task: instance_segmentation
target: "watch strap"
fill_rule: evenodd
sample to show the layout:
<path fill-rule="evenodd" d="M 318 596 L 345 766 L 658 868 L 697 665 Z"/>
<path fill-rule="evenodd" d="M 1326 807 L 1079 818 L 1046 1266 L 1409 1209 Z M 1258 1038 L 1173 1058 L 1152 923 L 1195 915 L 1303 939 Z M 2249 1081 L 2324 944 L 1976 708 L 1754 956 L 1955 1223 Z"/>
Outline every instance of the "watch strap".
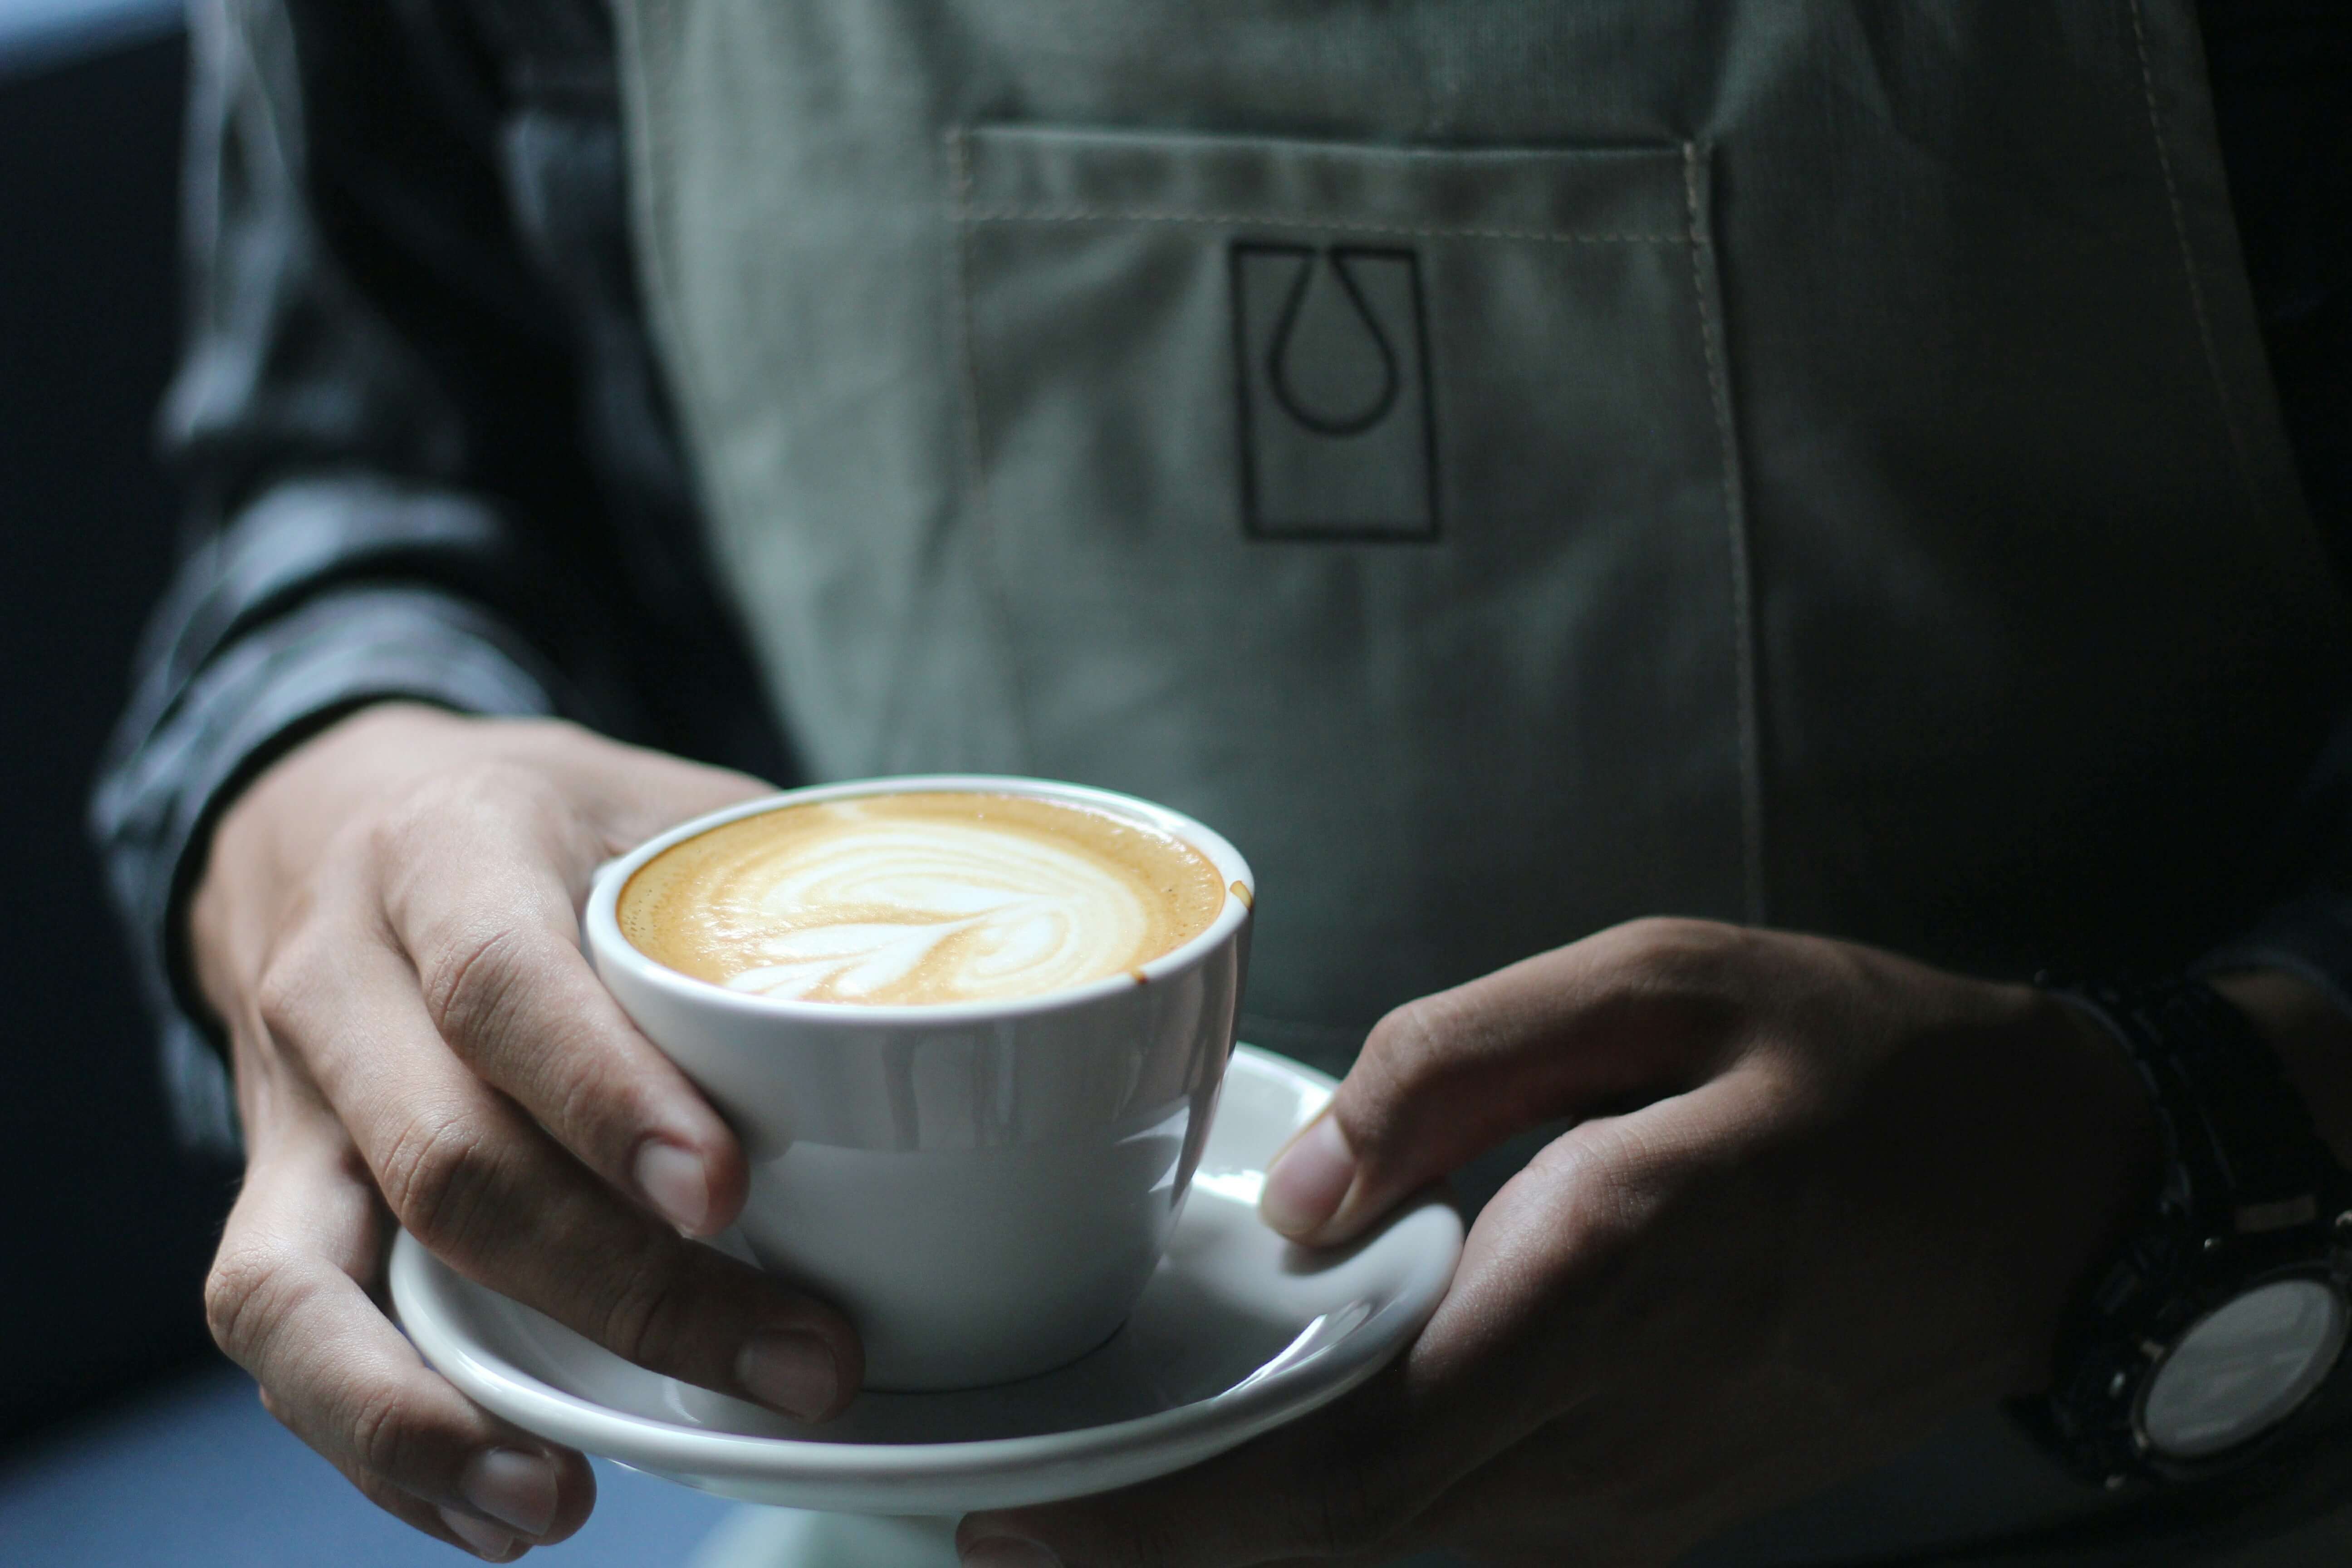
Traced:
<path fill-rule="evenodd" d="M 2025 1426 L 2077 1474 L 2113 1489 L 2143 1479 L 2180 1479 L 2231 1468 L 2264 1439 L 2201 1461 L 2172 1460 L 2151 1450 L 2137 1424 L 2141 1400 L 2163 1356 L 2201 1316 L 2259 1282 L 2294 1273 L 2331 1278 L 2340 1291 L 2352 1273 L 2352 1234 L 2336 1222 L 2352 1205 L 2352 1181 L 2332 1156 L 2271 1047 L 2243 1013 L 2200 979 L 2177 978 L 2148 982 L 2095 982 L 2050 984 L 2116 1036 L 2148 1093 L 2164 1143 L 2165 1167 L 2155 1202 L 2116 1256 L 2078 1298 L 2061 1330 L 2049 1394 L 2014 1407 Z"/>
<path fill-rule="evenodd" d="M 2092 983 L 2060 989 L 2117 1036 L 2149 1091 L 2171 1159 L 2182 1165 L 2187 1191 L 2177 1195 L 2200 1215 L 2223 1218 L 2240 1234 L 2258 1234 L 2311 1221 L 2323 1194 L 2340 1183 L 2343 1173 L 2318 1134 L 2305 1104 L 2288 1081 L 2274 1050 L 2243 1013 L 2200 979 L 2176 978 L 2136 984 Z"/>

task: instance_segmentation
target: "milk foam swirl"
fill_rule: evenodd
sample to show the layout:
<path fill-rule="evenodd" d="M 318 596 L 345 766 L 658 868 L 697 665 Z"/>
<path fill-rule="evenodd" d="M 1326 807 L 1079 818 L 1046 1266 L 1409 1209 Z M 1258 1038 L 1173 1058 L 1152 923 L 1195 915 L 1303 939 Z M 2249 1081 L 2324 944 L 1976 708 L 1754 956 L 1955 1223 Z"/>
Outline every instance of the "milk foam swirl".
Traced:
<path fill-rule="evenodd" d="M 661 962 L 744 992 L 782 998 L 872 1005 L 980 1001 L 1062 990 L 1140 965 L 1204 928 L 1223 899 L 1213 867 L 1189 847 L 1106 815 L 1024 797 L 940 794 L 875 796 L 793 807 L 719 827 L 656 858 L 624 891 L 621 922 L 633 943 Z"/>
<path fill-rule="evenodd" d="M 957 825 L 897 823 L 875 830 L 848 832 L 792 864 L 761 866 L 734 889 L 780 931 L 754 944 L 764 963 L 729 978 L 730 988 L 794 998 L 825 992 L 845 1000 L 867 998 L 919 976 L 922 988 L 972 999 L 1062 989 L 1119 968 L 1143 938 L 1148 914 L 1131 889 L 1099 867 L 1059 848 Z M 813 910 L 826 910 L 826 924 L 798 925 Z"/>

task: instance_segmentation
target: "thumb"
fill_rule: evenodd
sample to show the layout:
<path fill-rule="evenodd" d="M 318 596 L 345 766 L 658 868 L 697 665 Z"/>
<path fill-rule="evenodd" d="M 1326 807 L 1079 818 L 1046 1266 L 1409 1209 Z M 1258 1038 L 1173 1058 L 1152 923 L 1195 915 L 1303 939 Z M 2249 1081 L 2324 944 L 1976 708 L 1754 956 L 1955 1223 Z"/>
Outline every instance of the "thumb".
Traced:
<path fill-rule="evenodd" d="M 1616 1110 L 1686 1089 L 1712 1076 L 1734 1039 L 1738 1011 L 1735 972 L 1762 934 L 1699 921 L 1646 920 L 1622 925 L 1397 1008 L 1379 1023 L 1327 1109 L 1297 1134 L 1270 1165 L 1259 1208 L 1268 1226 L 1302 1243 L 1328 1246 L 1355 1237 L 1398 1201 L 1507 1139 L 1552 1118 Z"/>

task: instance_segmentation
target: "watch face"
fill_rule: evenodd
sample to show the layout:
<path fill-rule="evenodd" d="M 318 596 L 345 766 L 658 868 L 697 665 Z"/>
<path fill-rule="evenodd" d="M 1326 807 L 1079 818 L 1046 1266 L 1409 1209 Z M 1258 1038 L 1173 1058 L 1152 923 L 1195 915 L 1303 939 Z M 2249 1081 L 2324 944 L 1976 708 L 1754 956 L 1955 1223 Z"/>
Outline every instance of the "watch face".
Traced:
<path fill-rule="evenodd" d="M 2343 1298 L 2326 1283 L 2308 1279 L 2289 1279 L 2268 1283 L 2233 1299 L 2196 1322 L 2168 1354 L 2151 1380 L 2142 1409 L 2141 1429 L 2152 1448 L 2164 1457 L 2185 1460 L 2212 1456 L 2259 1436 L 2294 1411 L 2325 1380 L 2346 1340 L 2348 1314 Z"/>

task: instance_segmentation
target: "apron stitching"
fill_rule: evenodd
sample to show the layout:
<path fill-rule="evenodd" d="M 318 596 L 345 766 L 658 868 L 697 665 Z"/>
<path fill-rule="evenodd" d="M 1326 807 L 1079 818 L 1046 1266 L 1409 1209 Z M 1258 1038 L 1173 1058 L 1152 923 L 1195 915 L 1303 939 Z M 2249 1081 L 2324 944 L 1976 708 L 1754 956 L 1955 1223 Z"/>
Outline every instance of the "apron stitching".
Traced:
<path fill-rule="evenodd" d="M 1584 232 L 1490 228 L 1388 226 L 1342 220 L 1327 220 L 1279 214 L 1190 213 L 1147 209 L 1085 208 L 1017 209 L 967 209 L 961 215 L 967 223 L 1056 223 L 1097 222 L 1157 223 L 1221 226 L 1261 225 L 1310 228 L 1321 231 L 1400 237 L 1518 240 L 1570 244 L 1626 244 L 1685 245 L 1695 243 L 1689 235 L 1628 232 Z"/>
<path fill-rule="evenodd" d="M 1745 911 L 1749 923 L 1762 923 L 1765 917 L 1760 754 L 1752 628 L 1750 571 L 1743 508 L 1740 504 L 1736 441 L 1728 406 L 1727 380 L 1717 342 L 1717 324 L 1710 305 L 1706 269 L 1712 246 L 1705 226 L 1700 192 L 1700 146 L 1688 142 L 1684 145 L 1685 189 L 1694 293 L 1698 315 L 1712 408 L 1719 439 L 1721 489 L 1730 556 L 1736 698 L 1738 719 Z"/>
<path fill-rule="evenodd" d="M 970 275 L 969 244 L 972 215 L 971 163 L 962 128 L 951 127 L 946 132 L 954 195 L 953 280 L 964 395 L 965 490 L 973 522 L 979 531 L 977 567 L 996 616 L 1013 721 L 1024 767 L 1031 766 L 1034 754 L 1026 697 L 1012 631 L 1012 614 L 992 549 L 992 520 L 989 508 L 982 458 L 982 426 Z"/>
<path fill-rule="evenodd" d="M 715 417 L 707 405 L 707 377 L 694 337 L 676 302 L 678 291 L 671 255 L 677 226 L 672 180 L 677 163 L 672 109 L 677 60 L 671 47 L 678 26 L 676 0 L 646 0 L 641 9 L 615 5 L 619 24 L 635 44 L 616 53 L 625 125 L 635 127 L 639 145 L 624 149 L 632 227 L 642 231 L 630 248 L 641 273 L 639 279 L 659 379 L 675 401 L 697 535 L 723 573 L 719 592 L 740 615 L 751 643 L 769 713 L 781 727 L 790 728 L 780 689 L 763 655 L 758 618 L 744 585 L 752 576 L 734 531 L 719 525 L 721 496 L 732 495 L 735 482 L 708 458 L 709 433 Z M 626 110 L 632 86 L 643 106 L 642 114 Z"/>
<path fill-rule="evenodd" d="M 2209 315 L 2186 214 L 2179 194 L 2154 76 L 2144 18 L 2142 0 L 2127 0 L 2149 125 L 2183 266 L 2184 278 L 2206 363 L 2235 460 L 2240 480 L 2258 513 L 2263 509 L 2253 486 L 2248 456 Z"/>

